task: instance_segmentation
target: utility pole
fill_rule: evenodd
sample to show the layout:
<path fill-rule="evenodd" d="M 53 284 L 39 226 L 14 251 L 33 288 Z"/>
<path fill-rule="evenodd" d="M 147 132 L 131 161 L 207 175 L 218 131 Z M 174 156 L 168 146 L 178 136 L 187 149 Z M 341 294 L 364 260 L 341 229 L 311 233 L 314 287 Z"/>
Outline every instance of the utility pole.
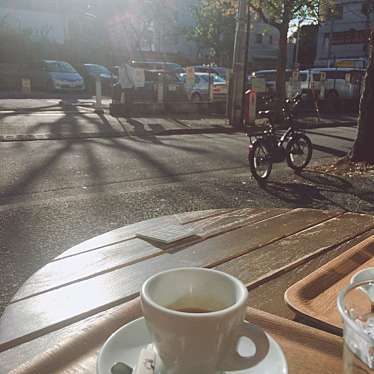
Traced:
<path fill-rule="evenodd" d="M 299 20 L 297 28 L 296 46 L 295 53 L 294 66 L 295 68 L 298 63 L 299 56 L 300 42 L 300 36 L 301 22 L 304 20 Z"/>
<path fill-rule="evenodd" d="M 246 56 L 248 49 L 246 45 L 247 41 L 247 28 L 250 26 L 247 24 L 248 16 L 248 5 L 247 0 L 239 0 L 239 5 L 236 23 L 236 29 L 233 62 L 233 74 L 230 82 L 231 88 L 230 86 L 229 111 L 229 120 L 231 126 L 239 129 L 243 129 L 243 98 L 247 77 L 244 77 Z"/>
<path fill-rule="evenodd" d="M 329 37 L 328 52 L 327 56 L 328 60 L 328 66 L 330 69 L 331 65 L 331 61 L 330 63 L 331 58 L 332 44 L 334 28 L 334 20 L 335 15 L 334 13 L 330 13 L 331 18 L 330 21 L 330 28 Z"/>

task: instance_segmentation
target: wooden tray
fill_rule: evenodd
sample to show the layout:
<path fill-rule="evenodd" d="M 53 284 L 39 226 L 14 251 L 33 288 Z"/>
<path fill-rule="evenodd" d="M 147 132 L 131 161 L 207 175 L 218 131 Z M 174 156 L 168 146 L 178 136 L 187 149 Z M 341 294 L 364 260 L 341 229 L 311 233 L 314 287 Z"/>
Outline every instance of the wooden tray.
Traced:
<path fill-rule="evenodd" d="M 139 300 L 138 299 L 108 311 L 89 323 L 80 322 L 80 326 L 71 336 L 67 337 L 58 344 L 26 363 L 15 369 L 11 370 L 11 374 L 48 374 L 53 373 L 68 374 L 91 374 L 96 372 L 95 367 L 98 352 L 104 342 L 113 332 L 124 324 L 140 316 Z M 264 328 L 281 346 L 286 356 L 290 374 L 301 374 L 318 372 L 320 374 L 334 374 L 342 372 L 342 351 L 343 343 L 340 337 L 287 320 L 249 307 L 246 314 L 248 320 Z M 12 349 L 5 352 L 6 356 L 1 358 L 11 359 Z"/>
<path fill-rule="evenodd" d="M 305 278 L 292 286 L 285 292 L 285 301 L 295 312 L 316 323 L 318 327 L 340 334 L 342 331 L 342 323 L 336 305 L 336 301 L 339 291 L 347 286 L 354 274 L 363 269 L 374 266 L 374 235 L 356 245 Z"/>

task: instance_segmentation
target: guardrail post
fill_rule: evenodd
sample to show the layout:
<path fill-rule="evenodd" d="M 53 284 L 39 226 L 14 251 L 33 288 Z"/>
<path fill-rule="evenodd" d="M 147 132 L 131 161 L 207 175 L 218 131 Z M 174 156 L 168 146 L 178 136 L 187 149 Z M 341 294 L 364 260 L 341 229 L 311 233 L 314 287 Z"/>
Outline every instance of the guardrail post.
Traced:
<path fill-rule="evenodd" d="M 163 102 L 164 104 L 164 79 L 162 75 L 159 75 L 159 77 L 157 85 L 157 102 L 162 104 Z"/>
<path fill-rule="evenodd" d="M 27 94 L 31 93 L 31 79 L 27 78 L 22 78 L 21 81 L 22 93 Z"/>
<path fill-rule="evenodd" d="M 98 74 L 96 77 L 95 81 L 96 83 L 96 100 L 95 109 L 95 113 L 100 113 L 100 114 L 104 113 L 104 112 L 102 104 L 102 87 L 100 75 Z"/>

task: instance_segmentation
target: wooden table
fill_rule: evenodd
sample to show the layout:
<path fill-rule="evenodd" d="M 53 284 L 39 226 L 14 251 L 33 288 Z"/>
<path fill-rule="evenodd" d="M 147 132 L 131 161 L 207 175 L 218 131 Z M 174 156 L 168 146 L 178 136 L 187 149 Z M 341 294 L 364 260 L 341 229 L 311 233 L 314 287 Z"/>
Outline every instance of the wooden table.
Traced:
<path fill-rule="evenodd" d="M 269 329 L 279 340 L 285 351 L 290 367 L 290 373 L 306 373 L 303 361 L 295 351 L 298 344 L 312 344 L 313 335 L 327 341 L 335 361 L 331 360 L 331 367 L 321 363 L 320 373 L 333 373 L 333 365 L 340 365 L 341 338 L 291 321 L 295 316 L 284 303 L 284 292 L 290 286 L 358 242 L 374 233 L 374 216 L 341 212 L 304 209 L 228 209 L 193 212 L 158 218 L 126 226 L 86 241 L 64 252 L 32 276 L 18 291 L 0 319 L 0 373 L 6 373 L 29 361 L 37 365 L 39 357 L 44 360 L 52 360 L 60 351 L 69 352 L 75 365 L 73 372 L 82 373 L 92 371 L 98 348 L 106 336 L 124 323 L 140 313 L 136 298 L 142 283 L 151 275 L 163 270 L 185 266 L 211 267 L 231 274 L 242 280 L 249 289 L 249 306 L 268 313 L 249 310 L 249 315 L 262 326 Z M 134 234 L 171 224 L 180 224 L 194 229 L 198 235 L 192 240 L 182 241 L 172 246 L 163 245 L 137 238 Z M 293 342 L 294 347 L 292 352 L 276 327 L 277 321 L 286 325 L 289 331 L 302 332 L 304 341 Z M 93 344 L 96 350 L 78 353 L 84 344 Z M 28 364 L 20 368 L 34 368 L 32 372 L 37 372 L 34 366 Z M 97 331 L 102 326 L 102 336 Z M 101 339 L 94 341 L 100 335 Z"/>

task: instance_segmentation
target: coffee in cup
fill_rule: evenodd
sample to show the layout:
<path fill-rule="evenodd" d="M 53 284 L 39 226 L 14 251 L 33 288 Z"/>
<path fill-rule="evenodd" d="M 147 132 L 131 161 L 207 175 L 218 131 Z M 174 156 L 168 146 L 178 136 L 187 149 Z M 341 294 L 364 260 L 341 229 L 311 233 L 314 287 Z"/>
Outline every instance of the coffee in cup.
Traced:
<path fill-rule="evenodd" d="M 180 268 L 159 273 L 148 279 L 142 286 L 141 295 L 142 310 L 149 330 L 153 338 L 154 344 L 162 363 L 162 374 L 216 374 L 226 371 L 242 370 L 253 366 L 260 362 L 266 355 L 269 349 L 269 341 L 261 328 L 244 321 L 248 293 L 246 287 L 237 279 L 225 273 L 209 269 L 197 268 Z M 248 337 L 256 347 L 255 355 L 244 357 L 238 353 L 237 348 L 240 337 Z"/>

